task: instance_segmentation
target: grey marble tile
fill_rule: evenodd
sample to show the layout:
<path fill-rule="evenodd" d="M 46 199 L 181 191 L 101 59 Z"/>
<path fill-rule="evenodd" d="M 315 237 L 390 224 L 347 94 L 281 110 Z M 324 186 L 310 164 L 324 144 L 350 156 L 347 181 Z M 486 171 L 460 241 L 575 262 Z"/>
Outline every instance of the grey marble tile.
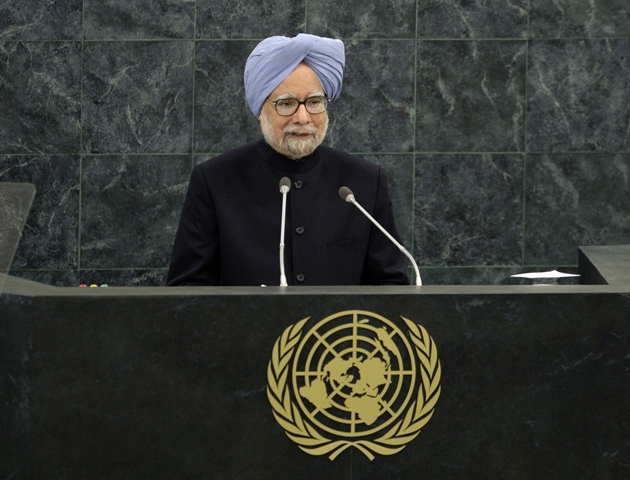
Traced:
<path fill-rule="evenodd" d="M 359 38 L 400 38 L 415 39 L 416 0 L 382 0 L 378 2 L 367 2 L 359 0 L 348 0 L 341 2 L 334 0 L 309 0 L 307 4 L 307 29 L 308 33 L 336 38 L 352 39 Z"/>
<path fill-rule="evenodd" d="M 523 267 L 430 267 L 424 268 L 420 264 L 420 270 L 424 285 L 512 285 L 522 284 L 518 280 L 511 278 L 511 275 L 522 273 L 527 270 Z"/>
<path fill-rule="evenodd" d="M 132 156 L 86 156 L 82 162 L 82 212 L 81 269 L 104 268 L 164 268 L 168 266 L 176 229 L 191 171 L 191 160 L 189 155 L 165 156 L 136 155 Z"/>
<path fill-rule="evenodd" d="M 195 0 L 135 0 L 131 2 L 127 0 L 84 0 L 84 39 L 172 39 L 193 38 L 195 18 Z"/>
<path fill-rule="evenodd" d="M 211 0 L 197 0 L 197 38 L 222 38 L 226 39 L 263 38 L 274 35 L 294 36 L 304 31 L 305 17 L 305 0 L 277 0 L 273 1 L 265 0 L 225 0 L 221 1 Z"/>
<path fill-rule="evenodd" d="M 87 153 L 188 153 L 191 148 L 192 120 L 193 56 L 193 41 L 173 41 L 169 42 L 102 42 L 86 43 L 84 50 L 83 100 L 83 151 Z"/>
<path fill-rule="evenodd" d="M 532 41 L 529 49 L 528 90 L 528 114 L 527 137 L 529 151 L 630 151 L 630 124 L 628 116 L 628 106 L 630 102 L 630 40 L 626 39 L 610 40 L 566 40 Z"/>
<path fill-rule="evenodd" d="M 424 41 L 418 43 L 417 111 L 416 132 L 416 151 L 434 152 L 473 151 L 494 151 L 503 152 L 522 151 L 524 146 L 526 45 L 524 41 Z"/>
<path fill-rule="evenodd" d="M 364 158 L 383 167 L 386 171 L 390 196 L 392 200 L 397 228 L 402 238 L 402 243 L 410 253 L 412 249 L 412 211 L 409 207 L 413 201 L 413 178 L 414 164 L 413 155 L 396 154 L 394 155 L 366 155 Z M 361 203 L 360 192 L 354 192 L 358 202 Z"/>
<path fill-rule="evenodd" d="M 525 38 L 527 33 L 528 11 L 528 0 L 513 0 L 509 1 L 501 0 L 472 1 L 462 0 L 423 0 L 418 2 L 418 38 Z"/>
<path fill-rule="evenodd" d="M 525 261 L 529 264 L 577 264 L 578 246 L 620 244 L 630 244 L 630 154 L 576 154 L 532 155 L 527 157 L 525 236 L 526 240 Z"/>
<path fill-rule="evenodd" d="M 549 37 L 553 38 L 564 37 L 601 37 L 624 36 L 630 35 L 630 6 L 627 0 L 555 0 L 551 2 L 547 0 L 530 0 L 530 33 L 534 38 Z"/>
<path fill-rule="evenodd" d="M 414 42 L 390 40 L 376 41 L 362 41 L 346 42 L 346 65 L 344 76 L 343 90 L 339 99 L 329 107 L 330 125 L 326 142 L 333 147 L 352 152 L 409 152 L 413 150 L 413 132 L 414 110 L 413 96 L 414 80 Z"/>
<path fill-rule="evenodd" d="M 508 266 L 521 264 L 523 243 L 522 232 L 523 210 L 523 156 L 496 154 L 470 155 L 429 155 L 416 158 L 414 211 L 415 217 L 414 256 L 422 266 Z"/>
<path fill-rule="evenodd" d="M 110 270 L 102 269 L 88 270 L 82 269 L 79 273 L 79 284 L 84 284 L 88 286 L 95 284 L 101 288 L 101 284 L 109 287 L 120 286 L 164 286 L 166 282 L 166 277 L 168 269 L 124 269 Z"/>
<path fill-rule="evenodd" d="M 79 277 L 77 269 L 69 270 L 20 270 L 12 269 L 10 275 L 20 278 L 58 287 L 74 287 L 79 285 Z"/>
<path fill-rule="evenodd" d="M 77 42 L 4 42 L 0 44 L 0 102 L 2 110 L 0 117 L 0 153 L 77 153 L 80 140 L 80 98 L 81 44 Z"/>
<path fill-rule="evenodd" d="M 5 0 L 0 5 L 0 39 L 5 40 L 79 40 L 82 35 L 82 0 L 47 1 L 37 0 Z"/>
<path fill-rule="evenodd" d="M 196 48 L 195 91 L 195 152 L 217 154 L 262 138 L 258 120 L 253 116 L 246 103 L 243 74 L 246 60 L 258 41 L 221 41 L 205 42 L 199 41 Z"/>
<path fill-rule="evenodd" d="M 71 269 L 77 267 L 79 203 L 79 158 L 75 156 L 15 156 L 1 155 L 0 160 L 0 181 L 31 183 L 35 185 L 36 192 L 27 222 L 13 261 L 12 269 Z"/>

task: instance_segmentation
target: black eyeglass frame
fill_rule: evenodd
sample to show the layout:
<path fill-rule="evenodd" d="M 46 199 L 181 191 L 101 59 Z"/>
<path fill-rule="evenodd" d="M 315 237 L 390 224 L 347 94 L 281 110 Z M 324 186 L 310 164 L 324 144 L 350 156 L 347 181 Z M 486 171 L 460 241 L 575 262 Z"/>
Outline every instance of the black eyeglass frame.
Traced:
<path fill-rule="evenodd" d="M 267 98 L 266 101 L 274 105 L 277 114 L 281 116 L 292 116 L 296 114 L 299 109 L 301 105 L 304 105 L 307 112 L 311 115 L 318 115 L 326 112 L 330 103 L 330 98 L 326 95 L 316 95 L 306 99 L 305 101 L 300 101 L 295 98 L 281 98 L 277 100 L 272 101 Z M 289 100 L 297 100 L 297 105 L 295 109 L 292 113 L 288 114 L 282 114 L 278 112 L 277 103 Z M 325 103 L 325 107 L 323 111 L 315 113 L 310 112 L 306 104 L 309 100 L 314 98 L 320 98 L 324 99 Z"/>

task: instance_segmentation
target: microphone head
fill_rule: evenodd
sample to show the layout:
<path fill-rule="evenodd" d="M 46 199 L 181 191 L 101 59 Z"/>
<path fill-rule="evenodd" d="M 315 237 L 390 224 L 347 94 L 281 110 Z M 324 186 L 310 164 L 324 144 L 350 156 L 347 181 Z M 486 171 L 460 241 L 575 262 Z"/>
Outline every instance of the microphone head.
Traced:
<path fill-rule="evenodd" d="M 339 189 L 339 194 L 342 199 L 348 202 L 350 202 L 354 197 L 352 192 L 348 187 L 344 186 L 343 186 Z"/>
<path fill-rule="evenodd" d="M 291 182 L 287 177 L 283 177 L 280 181 L 279 184 L 281 194 L 282 193 L 286 193 L 290 190 L 291 186 Z"/>

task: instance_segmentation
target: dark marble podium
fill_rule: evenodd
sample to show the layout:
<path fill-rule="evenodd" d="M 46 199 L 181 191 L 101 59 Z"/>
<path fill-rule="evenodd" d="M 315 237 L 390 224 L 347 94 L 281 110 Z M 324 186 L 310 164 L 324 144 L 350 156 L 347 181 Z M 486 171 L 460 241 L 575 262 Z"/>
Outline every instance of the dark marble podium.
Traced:
<path fill-rule="evenodd" d="M 462 286 L 309 288 L 55 288 L 9 277 L 0 302 L 0 478 L 5 479 L 430 479 L 630 479 L 630 283 L 611 285 Z M 402 316 L 424 326 L 436 343 L 442 368 L 441 395 L 432 418 L 400 454 L 370 459 L 352 447 L 333 460 L 303 453 L 275 421 L 266 393 L 268 364 L 275 341 L 289 325 L 309 316 L 316 321 L 339 311 L 362 309 L 398 322 Z"/>
<path fill-rule="evenodd" d="M 630 245 L 608 245 L 604 246 L 590 246 L 580 247 L 578 252 L 579 258 L 580 283 L 585 284 L 626 285 L 630 284 Z"/>

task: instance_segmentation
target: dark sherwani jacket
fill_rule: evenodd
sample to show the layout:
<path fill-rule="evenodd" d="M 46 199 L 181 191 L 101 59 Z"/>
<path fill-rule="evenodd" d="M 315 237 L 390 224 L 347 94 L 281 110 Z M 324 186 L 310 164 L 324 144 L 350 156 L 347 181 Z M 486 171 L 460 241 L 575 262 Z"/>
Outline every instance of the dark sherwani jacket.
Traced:
<path fill-rule="evenodd" d="M 291 180 L 291 189 L 287 196 L 287 209 L 285 243 L 285 269 L 288 285 L 355 285 L 408 284 L 406 256 L 353 205 L 344 201 L 337 192 L 341 186 L 350 187 L 359 203 L 399 241 L 384 169 L 364 160 L 324 146 L 318 147 L 312 155 L 296 161 L 276 153 L 264 140 L 226 153 L 198 165 L 193 170 L 176 237 L 167 281 L 168 285 L 280 285 L 279 255 L 282 196 L 279 190 L 279 180 L 286 176 Z"/>

